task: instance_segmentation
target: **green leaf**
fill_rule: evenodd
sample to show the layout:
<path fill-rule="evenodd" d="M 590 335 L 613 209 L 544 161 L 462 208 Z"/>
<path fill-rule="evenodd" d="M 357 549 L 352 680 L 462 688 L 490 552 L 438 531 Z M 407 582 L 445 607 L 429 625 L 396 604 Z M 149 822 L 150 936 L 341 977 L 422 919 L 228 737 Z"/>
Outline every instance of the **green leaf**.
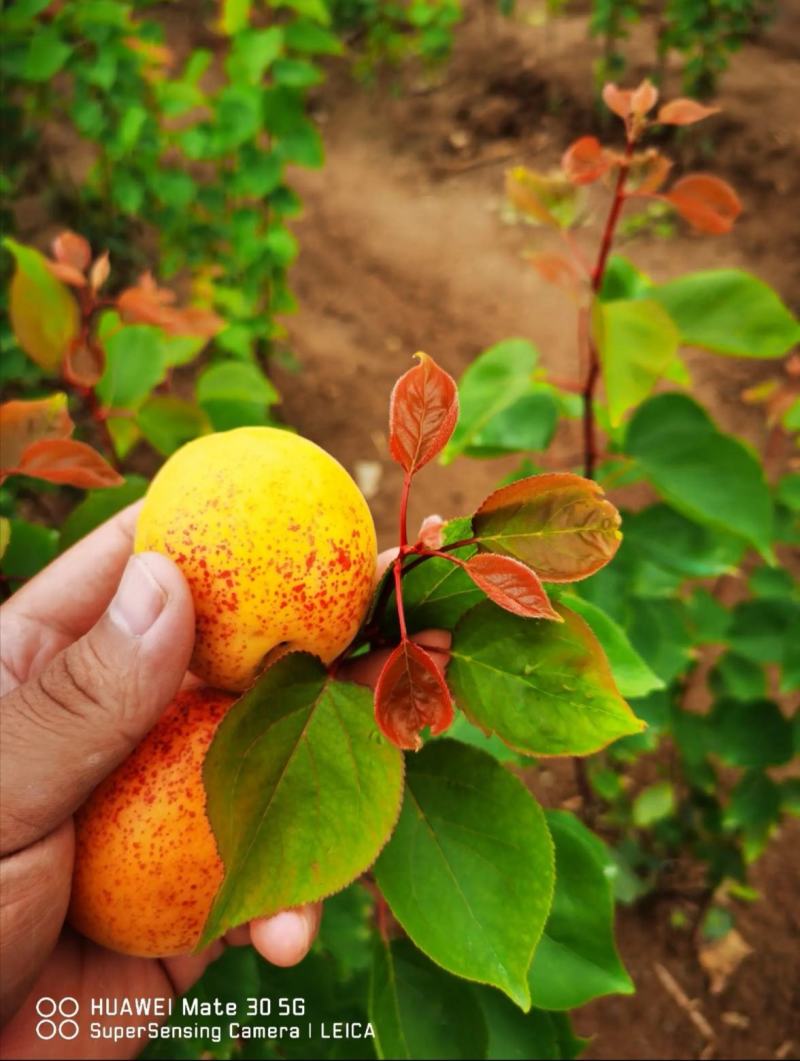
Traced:
<path fill-rule="evenodd" d="M 615 869 L 605 845 L 572 814 L 561 811 L 549 811 L 546 818 L 555 844 L 556 862 L 556 885 L 551 912 L 529 971 L 531 998 L 538 1007 L 553 1010 L 567 1010 L 584 1004 L 592 999 L 613 993 L 632 994 L 634 987 L 621 962 L 615 946 L 613 933 L 614 901 L 611 881 Z"/>
<path fill-rule="evenodd" d="M 625 698 L 643 697 L 654 690 L 665 688 L 664 682 L 652 670 L 633 647 L 623 629 L 601 609 L 594 604 L 571 594 L 562 596 L 562 601 L 588 623 L 606 655 L 619 692 Z"/>
<path fill-rule="evenodd" d="M 220 19 L 221 30 L 229 36 L 235 36 L 245 29 L 249 22 L 252 0 L 222 0 Z"/>
<path fill-rule="evenodd" d="M 58 548 L 58 532 L 50 528 L 24 520 L 12 518 L 8 522 L 9 538 L 0 562 L 0 569 L 5 576 L 12 579 L 27 579 L 32 577 L 54 559 Z"/>
<path fill-rule="evenodd" d="M 144 496 L 148 485 L 147 479 L 138 475 L 129 475 L 122 486 L 101 489 L 88 492 L 86 496 L 72 511 L 62 525 L 60 539 L 60 551 L 64 551 L 121 510 Z"/>
<path fill-rule="evenodd" d="M 340 967 L 332 955 L 313 951 L 294 967 L 280 968 L 262 960 L 259 964 L 259 988 L 256 994 L 268 1011 L 247 1021 L 255 1028 L 249 1042 L 243 1034 L 233 1056 L 245 1058 L 305 1061 L 312 1059 L 351 1061 L 375 1060 L 374 1031 L 368 1028 L 367 1002 L 368 990 L 368 972 L 364 971 L 346 980 L 342 978 Z M 335 1022 L 349 1023 L 356 1033 L 354 1037 L 335 1040 Z M 287 1034 L 293 1026 L 299 1029 L 299 1038 L 293 1039 Z M 371 964 L 372 951 L 370 947 L 368 958 Z"/>
<path fill-rule="evenodd" d="M 654 671 L 668 685 L 686 669 L 693 655 L 691 639 L 687 625 L 685 610 L 681 602 L 677 600 L 636 597 L 629 601 L 627 619 L 625 623 L 633 645 Z"/>
<path fill-rule="evenodd" d="M 271 225 L 264 240 L 264 245 L 270 253 L 274 263 L 283 268 L 288 266 L 296 258 L 298 251 L 298 244 L 296 239 L 289 229 L 282 225 Z"/>
<path fill-rule="evenodd" d="M 126 417 L 117 417 L 111 416 L 105 421 L 111 437 L 116 455 L 121 460 L 125 458 L 141 438 L 141 434 L 138 427 L 133 420 Z"/>
<path fill-rule="evenodd" d="M 511 407 L 531 389 L 534 370 L 539 358 L 539 353 L 529 341 L 521 339 L 508 339 L 493 346 L 480 355 L 466 370 L 459 381 L 459 420 L 451 438 L 444 450 L 441 459 L 446 465 L 473 444 L 480 449 L 482 433 L 491 425 L 493 420 Z"/>
<path fill-rule="evenodd" d="M 730 623 L 730 610 L 715 598 L 713 594 L 703 587 L 697 587 L 686 601 L 689 627 L 695 644 L 720 644 L 726 641 Z"/>
<path fill-rule="evenodd" d="M 558 406 L 554 397 L 549 391 L 543 390 L 541 384 L 530 384 L 530 391 L 492 418 L 463 451 L 466 456 L 479 459 L 489 459 L 513 453 L 545 450 L 552 440 L 558 422 Z"/>
<path fill-rule="evenodd" d="M 730 765 L 742 767 L 762 767 L 789 762 L 793 755 L 793 741 L 792 724 L 781 712 L 777 705 L 767 700 L 744 702 L 732 700 L 719 700 L 709 718 L 708 733 L 708 748 Z"/>
<path fill-rule="evenodd" d="M 378 736 L 373 717 L 371 693 L 363 686 L 331 680 L 321 662 L 304 653 L 292 653 L 273 664 L 227 715 L 212 742 L 204 767 L 208 812 L 226 872 L 203 933 L 204 944 L 234 925 L 324 897 L 340 889 L 369 867 L 386 841 L 395 822 L 402 793 L 403 760 L 399 751 Z"/>
<path fill-rule="evenodd" d="M 488 754 L 451 740 L 431 741 L 420 753 L 407 757 L 406 793 L 396 830 L 374 867 L 376 880 L 393 913 L 415 944 L 437 963 L 458 976 L 497 986 L 524 1009 L 530 1005 L 526 974 L 551 904 L 553 881 L 552 846 L 541 809 L 523 784 Z"/>
<path fill-rule="evenodd" d="M 274 8 L 288 8 L 303 17 L 315 20 L 327 26 L 331 20 L 331 14 L 328 7 L 327 0 L 269 0 L 269 5 Z"/>
<path fill-rule="evenodd" d="M 651 562 L 686 578 L 711 577 L 736 572 L 745 548 L 741 539 L 718 530 L 712 530 L 691 520 L 666 504 L 659 503 L 635 512 L 624 512 L 625 547 L 634 549 Z"/>
<path fill-rule="evenodd" d="M 299 88 L 306 88 L 320 83 L 323 79 L 322 70 L 312 62 L 303 59 L 291 58 L 281 58 L 274 63 L 273 76 L 276 84 Z"/>
<path fill-rule="evenodd" d="M 22 76 L 24 80 L 35 82 L 43 82 L 51 80 L 64 65 L 72 53 L 73 48 L 62 39 L 56 27 L 37 25 L 31 36 L 27 52 L 22 67 Z"/>
<path fill-rule="evenodd" d="M 670 282 L 652 287 L 648 295 L 659 302 L 670 315 L 680 331 L 683 343 L 705 348 L 719 354 L 759 358 L 777 358 L 783 355 L 800 340 L 800 325 L 772 288 L 754 276 L 736 268 L 692 273 Z"/>
<path fill-rule="evenodd" d="M 281 399 L 278 392 L 256 365 L 247 362 L 225 361 L 211 365 L 199 376 L 196 390 L 197 400 L 208 416 L 215 430 L 219 431 L 250 424 L 263 425 L 269 422 L 269 407 Z"/>
<path fill-rule="evenodd" d="M 376 1034 L 375 1046 L 378 1058 L 396 1061 L 419 1061 L 423 1059 L 474 1059 L 486 1057 L 487 1031 L 482 1011 L 475 1005 L 471 987 L 448 975 L 430 962 L 406 940 L 396 940 L 389 943 L 376 942 L 369 988 L 369 1016 Z"/>
<path fill-rule="evenodd" d="M 661 379 L 678 353 L 679 334 L 669 315 L 652 299 L 607 301 L 595 300 L 592 311 L 592 332 L 600 358 L 611 426 L 618 426 L 628 410 L 640 404 L 651 392 L 656 383 Z"/>
<path fill-rule="evenodd" d="M 752 544 L 767 558 L 771 560 L 772 506 L 769 492 L 760 463 L 749 449 L 736 439 L 719 431 L 703 408 L 687 396 L 670 393 L 652 397 L 637 410 L 627 429 L 625 450 L 637 460 L 649 479 L 668 501 L 688 517 L 724 531 L 733 532 Z"/>
<path fill-rule="evenodd" d="M 179 211 L 187 210 L 193 202 L 197 193 L 197 186 L 195 182 L 188 174 L 178 171 L 160 168 L 156 194 L 159 201 L 169 208 Z"/>
<path fill-rule="evenodd" d="M 250 198 L 263 198 L 275 190 L 282 180 L 282 162 L 276 154 L 259 150 L 251 151 L 240 150 L 236 172 L 232 175 L 231 186 L 235 194 Z"/>
<path fill-rule="evenodd" d="M 135 410 L 158 384 L 165 378 L 167 368 L 161 331 L 156 327 L 144 324 L 120 325 L 117 313 L 105 313 L 101 319 L 99 336 L 106 355 L 106 363 L 103 375 L 95 388 L 97 395 L 107 408 Z"/>
<path fill-rule="evenodd" d="M 255 85 L 261 81 L 266 71 L 282 53 L 284 41 L 282 27 L 273 26 L 265 29 L 247 29 L 236 34 L 230 54 L 226 62 L 226 71 L 233 80 L 242 80 Z"/>
<path fill-rule="evenodd" d="M 453 723 L 446 732 L 447 738 L 452 739 L 479 749 L 491 755 L 500 763 L 510 763 L 522 765 L 524 761 L 523 757 L 513 751 L 501 740 L 495 735 L 488 736 L 470 722 L 463 713 L 458 713 Z"/>
<path fill-rule="evenodd" d="M 711 689 L 719 696 L 726 696 L 739 700 L 746 701 L 763 699 L 767 692 L 766 675 L 762 666 L 729 650 L 722 656 L 710 673 L 709 678 Z"/>
<path fill-rule="evenodd" d="M 305 166 L 309 168 L 320 168 L 324 161 L 324 150 L 321 137 L 315 125 L 309 119 L 303 119 L 294 125 L 292 129 L 280 135 L 276 149 L 285 162 Z"/>
<path fill-rule="evenodd" d="M 637 268 L 629 259 L 620 255 L 610 255 L 604 272 L 602 286 L 598 296 L 604 301 L 626 300 L 649 295 L 652 285 L 651 279 Z"/>
<path fill-rule="evenodd" d="M 45 257 L 37 251 L 6 237 L 2 243 L 14 256 L 16 265 L 9 293 L 9 314 L 12 328 L 18 343 L 29 357 L 49 375 L 57 374 L 70 343 L 78 336 L 80 316 L 76 301 L 68 288 L 48 270 Z"/>
<path fill-rule="evenodd" d="M 208 339 L 202 336 L 182 335 L 172 335 L 162 331 L 160 336 L 165 365 L 170 368 L 190 363 L 208 343 Z"/>
<path fill-rule="evenodd" d="M 372 921 L 374 910 L 373 901 L 365 886 L 359 883 L 355 883 L 326 900 L 318 940 L 321 950 L 331 955 L 337 963 L 342 980 L 369 968 L 372 957 Z"/>
<path fill-rule="evenodd" d="M 343 45 L 335 34 L 314 22 L 304 19 L 297 19 L 287 25 L 284 29 L 284 33 L 287 49 L 296 52 L 311 54 L 321 54 L 340 55 L 343 50 Z"/>
<path fill-rule="evenodd" d="M 800 512 L 800 474 L 796 473 L 788 473 L 781 477 L 777 485 L 776 496 L 780 502 L 793 512 Z"/>
<path fill-rule="evenodd" d="M 781 811 L 781 788 L 761 770 L 752 770 L 743 777 L 732 791 L 729 804 L 724 813 L 723 822 L 725 827 L 732 830 L 741 829 L 756 843 L 765 841 L 771 829 L 778 821 Z"/>
<path fill-rule="evenodd" d="M 547 1061 L 577 1057 L 584 1043 L 572 1035 L 567 1015 L 534 1009 L 524 1013 L 499 992 L 488 988 L 474 989 L 478 997 L 488 1030 L 489 1042 L 486 1057 L 492 1061 L 526 1061 L 531 1058 Z"/>
<path fill-rule="evenodd" d="M 800 599 L 800 589 L 798 583 L 787 569 L 762 566 L 757 568 L 752 571 L 748 580 L 748 585 L 753 596 L 769 599 Z"/>
<path fill-rule="evenodd" d="M 234 83 L 223 87 L 216 98 L 215 105 L 215 122 L 214 126 L 215 144 L 218 153 L 224 154 L 257 137 L 261 131 L 262 123 L 262 91 L 260 86 L 240 83 Z"/>
<path fill-rule="evenodd" d="M 710 941 L 718 940 L 728 934 L 734 926 L 734 919 L 730 910 L 717 906 L 709 908 L 702 922 L 701 930 L 703 938 Z"/>
<path fill-rule="evenodd" d="M 113 181 L 111 185 L 111 196 L 114 203 L 122 213 L 131 216 L 137 215 L 143 204 L 145 196 L 145 189 L 139 177 L 118 165 L 115 169 Z M 101 132 L 97 130 L 92 137 L 98 140 L 101 136 Z M 90 135 L 85 129 L 84 135 Z"/>
<path fill-rule="evenodd" d="M 670 816 L 675 811 L 675 793 L 673 785 L 667 781 L 662 781 L 649 786 L 637 794 L 632 806 L 632 821 L 638 828 L 649 828 L 656 823 Z"/>
<path fill-rule="evenodd" d="M 154 395 L 145 401 L 137 414 L 136 423 L 145 439 L 162 455 L 169 456 L 183 444 L 210 431 L 211 426 L 204 412 L 192 403 L 180 398 L 167 395 Z"/>
<path fill-rule="evenodd" d="M 729 631 L 729 639 L 732 649 L 745 658 L 757 663 L 785 662 L 787 651 L 800 628 L 800 603 L 795 600 L 778 598 L 743 601 L 735 607 Z"/>
<path fill-rule="evenodd" d="M 494 732 L 513 749 L 529 755 L 587 755 L 621 737 L 644 729 L 618 692 L 604 652 L 585 620 L 563 607 L 557 609 L 564 619 L 563 623 L 518 618 L 486 601 L 473 608 L 461 619 L 455 630 L 447 679 L 456 701 L 471 721 L 488 733 Z"/>

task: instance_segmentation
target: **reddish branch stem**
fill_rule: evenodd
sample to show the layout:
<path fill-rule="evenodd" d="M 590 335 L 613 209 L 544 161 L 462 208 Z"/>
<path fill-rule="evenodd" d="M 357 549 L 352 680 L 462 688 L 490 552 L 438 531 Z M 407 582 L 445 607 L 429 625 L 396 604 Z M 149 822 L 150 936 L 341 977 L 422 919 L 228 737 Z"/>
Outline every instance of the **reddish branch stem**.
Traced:
<path fill-rule="evenodd" d="M 407 514 L 409 494 L 411 483 L 411 473 L 405 472 L 400 502 L 399 528 L 400 538 L 400 547 L 403 551 L 407 546 Z"/>
<path fill-rule="evenodd" d="M 402 560 L 399 556 L 393 563 L 397 614 L 401 637 L 402 641 L 407 639 L 407 633 L 402 592 Z"/>
<path fill-rule="evenodd" d="M 473 537 L 463 539 L 447 545 L 443 545 L 440 552 L 445 553 L 464 547 L 477 544 L 477 538 L 473 536 Z"/>
<path fill-rule="evenodd" d="M 93 421 L 99 429 L 107 458 L 112 467 L 117 468 L 118 464 L 112 435 L 108 426 L 106 410 L 101 405 L 93 388 L 88 387 L 83 389 L 87 409 Z"/>
<path fill-rule="evenodd" d="M 619 166 L 611 206 L 607 217 L 595 266 L 592 272 L 592 292 L 596 295 L 602 285 L 617 226 L 625 199 L 625 185 L 628 176 L 630 160 L 633 154 L 634 140 L 629 136 L 627 141 L 625 155 Z M 597 459 L 596 427 L 594 411 L 594 396 L 600 373 L 600 361 L 597 349 L 589 333 L 588 340 L 589 362 L 585 385 L 583 391 L 583 426 L 584 476 L 590 479 L 594 478 Z M 583 339 L 581 334 L 578 341 L 582 343 Z"/>

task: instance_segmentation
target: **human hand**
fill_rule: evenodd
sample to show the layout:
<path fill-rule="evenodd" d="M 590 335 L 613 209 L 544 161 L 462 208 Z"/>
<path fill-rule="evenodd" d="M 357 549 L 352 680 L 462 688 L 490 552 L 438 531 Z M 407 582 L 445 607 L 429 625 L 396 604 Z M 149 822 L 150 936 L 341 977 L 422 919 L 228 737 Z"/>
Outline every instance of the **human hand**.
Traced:
<path fill-rule="evenodd" d="M 304 956 L 316 935 L 322 911 L 318 903 L 235 929 L 203 953 L 159 961 L 115 954 L 79 936 L 64 924 L 70 893 L 73 858 L 73 813 L 96 786 L 134 749 L 184 682 L 194 636 L 194 615 L 190 591 L 178 568 L 167 558 L 151 552 L 131 557 L 137 506 L 130 507 L 83 540 L 23 587 L 0 609 L 1 780 L 0 825 L 0 970 L 0 1013 L 7 1024 L 0 1039 L 2 1057 L 125 1057 L 140 1052 L 142 1039 L 112 1044 L 82 1034 L 70 1042 L 44 1042 L 35 1036 L 37 998 L 69 995 L 81 1002 L 92 997 L 168 997 L 186 990 L 226 945 L 251 942 L 266 959 L 280 965 L 293 965 Z M 130 1023 L 147 1023 L 148 1017 L 133 1018 Z"/>

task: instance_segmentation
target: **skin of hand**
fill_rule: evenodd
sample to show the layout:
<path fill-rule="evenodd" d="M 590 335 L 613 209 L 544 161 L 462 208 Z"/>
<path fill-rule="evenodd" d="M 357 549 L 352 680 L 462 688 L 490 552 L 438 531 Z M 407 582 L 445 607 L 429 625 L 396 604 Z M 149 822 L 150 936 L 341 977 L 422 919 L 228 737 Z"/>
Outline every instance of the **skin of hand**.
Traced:
<path fill-rule="evenodd" d="M 71 884 L 74 840 L 72 815 L 99 782 L 132 752 L 182 685 L 194 681 L 187 671 L 194 635 L 194 614 L 190 592 L 179 570 L 168 558 L 154 553 L 131 555 L 138 504 L 128 508 L 79 542 L 23 587 L 0 610 L 0 769 L 0 1022 L 0 1055 L 4 1058 L 124 1058 L 138 1055 L 147 1039 L 92 1040 L 85 1019 L 75 1040 L 41 1040 L 35 1035 L 37 998 L 72 996 L 85 1014 L 91 997 L 171 997 L 186 991 L 226 946 L 250 943 L 269 961 L 284 967 L 304 958 L 318 931 L 322 904 L 313 904 L 238 927 L 201 953 L 158 961 L 116 954 L 78 935 L 64 924 Z M 387 652 L 376 652 L 342 670 L 341 677 L 374 686 Z M 424 631 L 417 639 L 446 651 L 451 638 L 443 631 Z M 145 1015 L 128 1018 L 129 1026 L 149 1023 Z M 386 568 L 394 553 L 379 557 L 379 572 Z M 437 663 L 444 667 L 447 655 L 436 653 Z"/>

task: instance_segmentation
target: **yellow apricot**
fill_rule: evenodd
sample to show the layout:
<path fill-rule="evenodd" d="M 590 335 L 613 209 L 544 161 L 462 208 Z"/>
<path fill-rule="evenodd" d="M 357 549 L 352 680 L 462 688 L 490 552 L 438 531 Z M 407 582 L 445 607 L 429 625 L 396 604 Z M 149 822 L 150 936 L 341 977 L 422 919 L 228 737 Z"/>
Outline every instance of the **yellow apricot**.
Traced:
<path fill-rule="evenodd" d="M 219 690 L 204 688 L 180 692 L 141 744 L 94 792 L 75 817 L 76 839 L 75 865 L 69 919 L 78 931 L 101 945 L 123 953 L 151 957 L 163 957 L 190 952 L 196 944 L 223 875 L 223 867 L 206 814 L 202 770 L 203 761 L 215 731 L 236 698 Z"/>
<path fill-rule="evenodd" d="M 138 521 L 135 551 L 156 550 L 175 560 L 190 584 L 195 606 L 197 629 L 191 670 L 211 685 L 232 691 L 248 687 L 266 654 L 281 644 L 306 650 L 329 662 L 348 646 L 363 619 L 371 594 L 376 558 L 375 530 L 367 504 L 351 477 L 334 458 L 310 441 L 287 431 L 265 427 L 247 427 L 199 438 L 180 449 L 164 465 L 151 483 Z"/>

